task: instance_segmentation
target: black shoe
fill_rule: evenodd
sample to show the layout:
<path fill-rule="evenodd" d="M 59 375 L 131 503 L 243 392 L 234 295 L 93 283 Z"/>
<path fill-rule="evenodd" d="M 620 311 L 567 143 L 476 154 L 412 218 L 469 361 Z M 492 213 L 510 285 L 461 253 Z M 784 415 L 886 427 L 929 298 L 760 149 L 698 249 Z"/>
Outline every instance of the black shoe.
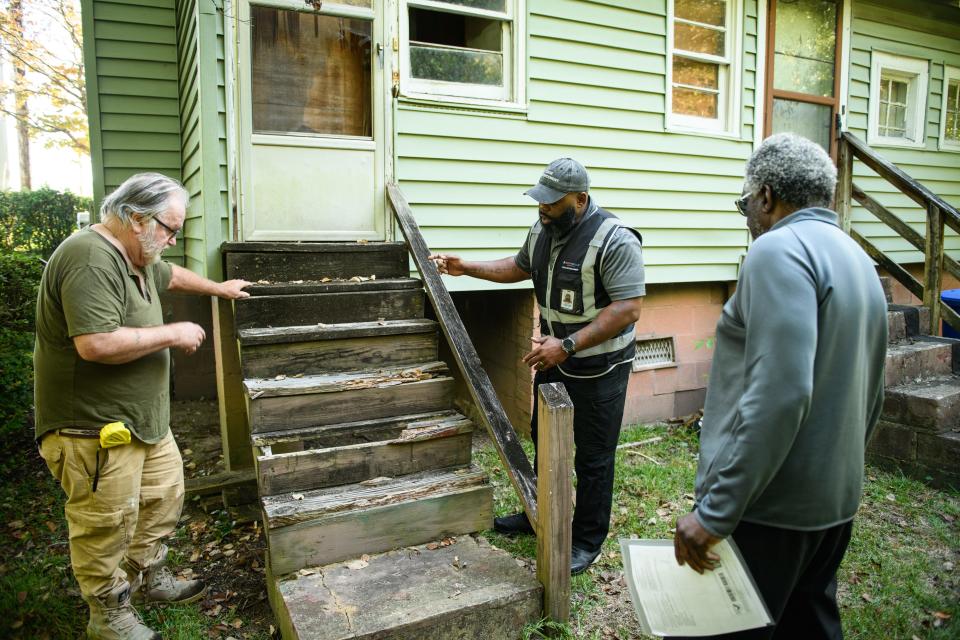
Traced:
<path fill-rule="evenodd" d="M 510 536 L 524 534 L 533 534 L 534 531 L 524 511 L 507 516 L 494 518 L 494 530 L 499 533 Z"/>
<path fill-rule="evenodd" d="M 592 552 L 573 546 L 571 553 L 571 575 L 577 575 L 583 573 L 594 561 L 600 555 L 600 549 Z"/>

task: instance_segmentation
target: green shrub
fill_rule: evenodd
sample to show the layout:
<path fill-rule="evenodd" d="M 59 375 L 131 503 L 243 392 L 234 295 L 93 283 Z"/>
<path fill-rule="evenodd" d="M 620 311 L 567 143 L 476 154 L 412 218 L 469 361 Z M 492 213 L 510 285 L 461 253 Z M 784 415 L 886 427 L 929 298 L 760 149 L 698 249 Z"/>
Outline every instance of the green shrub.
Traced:
<path fill-rule="evenodd" d="M 61 192 L 45 187 L 34 191 L 0 191 L 0 251 L 8 252 L 16 250 L 38 253 L 47 258 L 55 248 L 75 230 L 77 213 L 81 211 L 90 211 L 92 204 L 90 199 L 68 192 Z"/>
<path fill-rule="evenodd" d="M 38 256 L 19 252 L 0 253 L 0 327 L 15 331 L 33 332 L 38 288 L 44 266 Z"/>

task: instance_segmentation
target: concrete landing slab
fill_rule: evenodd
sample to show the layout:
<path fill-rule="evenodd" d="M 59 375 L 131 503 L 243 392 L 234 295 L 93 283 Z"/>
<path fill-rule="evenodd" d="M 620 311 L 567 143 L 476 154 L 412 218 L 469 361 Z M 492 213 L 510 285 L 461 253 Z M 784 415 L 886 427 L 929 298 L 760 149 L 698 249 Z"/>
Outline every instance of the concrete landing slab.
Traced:
<path fill-rule="evenodd" d="M 543 590 L 532 574 L 519 566 L 511 555 L 490 546 L 482 537 L 461 536 L 447 546 L 431 543 L 315 568 L 304 569 L 283 580 L 267 577 L 271 600 L 285 640 L 506 640 L 515 640 L 526 623 L 540 619 Z"/>
<path fill-rule="evenodd" d="M 883 419 L 914 427 L 918 430 L 946 431 L 960 426 L 960 378 L 951 376 L 929 379 L 886 389 L 883 413 Z"/>

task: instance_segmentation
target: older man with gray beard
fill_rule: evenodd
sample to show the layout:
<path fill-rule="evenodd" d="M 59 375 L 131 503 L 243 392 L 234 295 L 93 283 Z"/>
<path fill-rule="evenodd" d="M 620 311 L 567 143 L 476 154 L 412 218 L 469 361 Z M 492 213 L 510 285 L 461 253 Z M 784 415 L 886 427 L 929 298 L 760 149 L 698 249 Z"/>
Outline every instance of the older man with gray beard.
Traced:
<path fill-rule="evenodd" d="M 36 436 L 43 459 L 65 492 L 72 568 L 91 612 L 86 637 L 99 640 L 153 640 L 161 637 L 145 625 L 131 604 L 131 593 L 148 602 L 189 602 L 201 597 L 205 586 L 198 580 L 176 580 L 164 566 L 167 550 L 162 540 L 172 533 L 179 518 L 184 494 L 182 459 L 169 427 L 169 347 L 193 353 L 205 338 L 203 328 L 189 321 L 164 324 L 158 295 L 165 290 L 235 299 L 247 296 L 243 279 L 217 283 L 159 259 L 164 248 L 176 245 L 176 236 L 184 223 L 188 197 L 181 184 L 163 175 L 148 173 L 132 176 L 103 201 L 100 223 L 70 237 L 57 248 L 44 271 L 38 296 L 35 359 Z"/>
<path fill-rule="evenodd" d="M 675 540 L 676 559 L 700 572 L 714 568 L 717 558 L 709 548 L 728 535 L 736 542 L 776 625 L 722 638 L 800 638 L 807 640 L 843 638 L 836 598 L 836 571 L 845 553 L 861 495 L 865 445 L 881 414 L 887 334 L 886 303 L 873 263 L 838 225 L 837 215 L 830 210 L 837 174 L 829 156 L 817 145 L 792 133 L 768 137 L 748 162 L 743 196 L 736 202 L 754 239 L 742 268 L 735 295 L 726 303 L 716 329 L 717 339 L 704 412 L 695 510 L 677 521 Z"/>

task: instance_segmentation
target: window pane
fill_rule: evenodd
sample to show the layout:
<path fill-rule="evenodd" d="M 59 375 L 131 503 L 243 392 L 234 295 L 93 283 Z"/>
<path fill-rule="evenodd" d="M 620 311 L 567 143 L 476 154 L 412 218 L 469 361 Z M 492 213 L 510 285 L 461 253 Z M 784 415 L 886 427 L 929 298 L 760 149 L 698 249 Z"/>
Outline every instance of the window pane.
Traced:
<path fill-rule="evenodd" d="M 832 132 L 831 108 L 828 106 L 775 98 L 773 108 L 772 133 L 791 132 L 807 138 L 819 144 L 829 152 Z"/>
<path fill-rule="evenodd" d="M 678 22 L 674 26 L 674 48 L 682 50 L 719 56 L 725 56 L 725 32 L 709 28 L 696 26 Z"/>
<path fill-rule="evenodd" d="M 502 21 L 424 9 L 410 8 L 409 15 L 409 41 L 419 43 L 449 46 L 500 52 L 503 44 L 503 23 Z"/>
<path fill-rule="evenodd" d="M 718 119 L 718 93 L 697 90 L 674 86 L 672 93 L 672 112 L 676 114 L 694 116 L 711 119 Z"/>
<path fill-rule="evenodd" d="M 436 1 L 465 7 L 503 12 L 506 10 L 506 0 L 436 0 Z"/>
<path fill-rule="evenodd" d="M 252 26 L 252 76 L 253 126 L 255 132 L 324 134 L 362 136 L 372 136 L 371 83 L 371 22 L 252 6 L 251 10 Z"/>
<path fill-rule="evenodd" d="M 945 137 L 952 141 L 960 141 L 960 80 L 953 80 L 949 82 L 948 89 L 946 116 Z"/>
<path fill-rule="evenodd" d="M 330 5 L 344 5 L 356 7 L 372 8 L 372 0 L 331 0 L 327 3 Z"/>
<path fill-rule="evenodd" d="M 776 13 L 774 71 L 774 87 L 777 89 L 829 97 L 834 93 L 836 31 L 838 14 L 836 0 L 795 0 L 791 2 L 776 3 Z"/>
<path fill-rule="evenodd" d="M 673 83 L 717 90 L 719 87 L 719 64 L 701 62 L 677 56 L 673 60 Z"/>
<path fill-rule="evenodd" d="M 725 26 L 726 2 L 723 0 L 675 0 L 674 9 L 674 14 L 678 18 L 719 26 Z"/>
<path fill-rule="evenodd" d="M 907 112 L 907 101 L 909 89 L 909 81 L 897 78 L 889 77 L 881 70 L 880 93 L 878 115 L 878 131 L 879 135 L 890 137 L 907 137 L 907 128 L 906 124 Z"/>
<path fill-rule="evenodd" d="M 503 59 L 500 53 L 465 50 L 461 49 L 411 45 L 410 50 L 411 74 L 414 78 L 474 84 L 501 86 L 503 82 Z"/>

